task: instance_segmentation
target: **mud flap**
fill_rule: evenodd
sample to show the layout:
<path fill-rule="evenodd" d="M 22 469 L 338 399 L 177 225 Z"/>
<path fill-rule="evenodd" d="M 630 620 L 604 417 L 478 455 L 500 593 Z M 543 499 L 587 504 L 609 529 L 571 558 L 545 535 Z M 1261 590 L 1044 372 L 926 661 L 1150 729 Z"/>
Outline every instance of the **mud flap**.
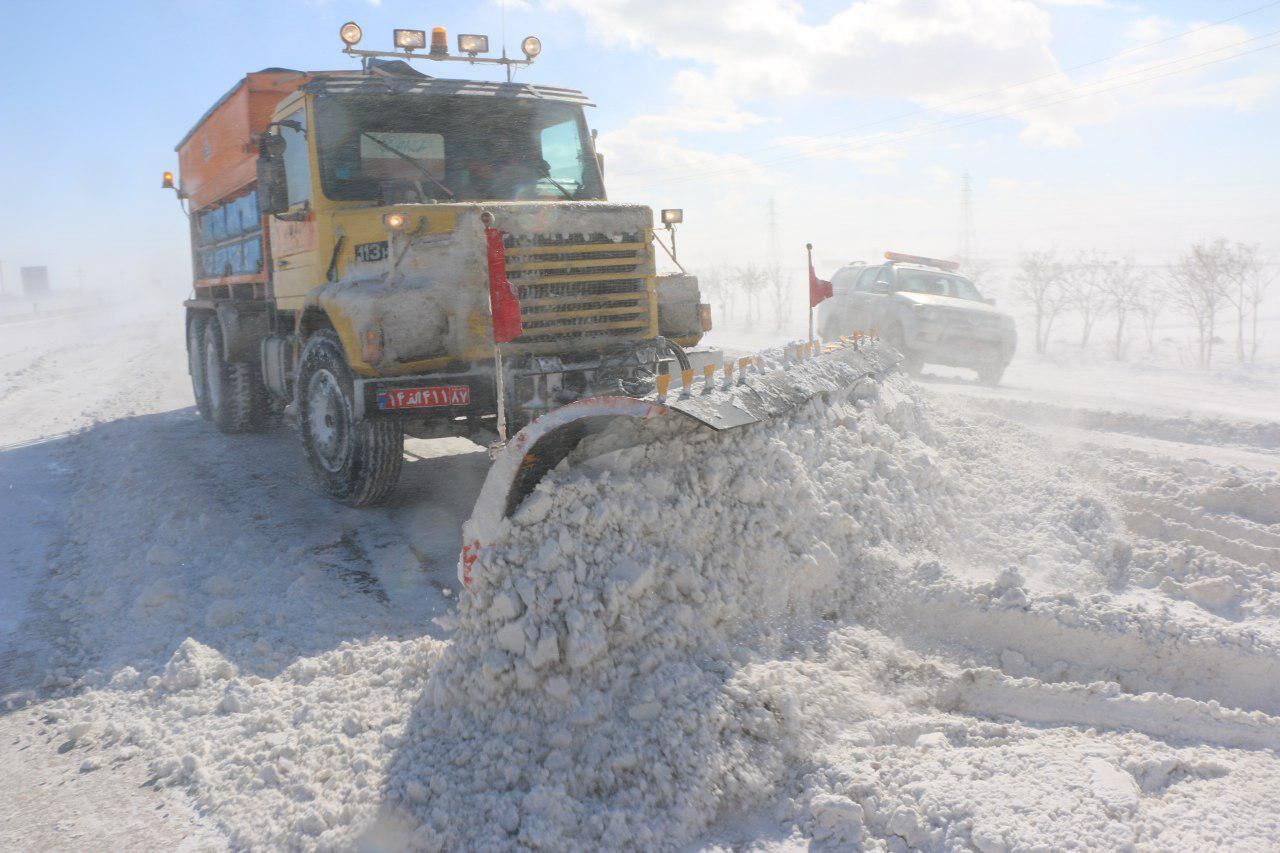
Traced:
<path fill-rule="evenodd" d="M 713 430 L 725 431 L 787 415 L 815 397 L 843 390 L 868 377 L 879 378 L 895 368 L 902 358 L 892 348 L 876 343 L 829 345 L 824 352 L 802 360 L 782 350 L 771 351 L 742 373 L 727 378 L 723 372 L 691 382 L 687 388 L 669 389 L 668 395 L 647 397 L 603 396 L 577 401 L 555 410 L 525 426 L 496 455 L 472 513 L 463 530 L 463 548 L 457 568 L 463 585 L 470 584 L 472 568 L 482 549 L 496 541 L 505 519 L 513 515 L 542 478 L 571 453 L 586 436 L 603 431 L 610 423 L 620 418 L 650 419 L 675 414 L 688 417 Z"/>

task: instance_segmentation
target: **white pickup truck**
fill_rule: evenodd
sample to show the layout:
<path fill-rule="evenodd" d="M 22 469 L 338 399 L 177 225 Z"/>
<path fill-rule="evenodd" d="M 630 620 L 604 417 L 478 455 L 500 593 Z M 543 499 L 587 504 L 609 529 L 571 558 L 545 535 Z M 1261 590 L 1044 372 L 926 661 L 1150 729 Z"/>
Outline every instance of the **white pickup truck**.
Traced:
<path fill-rule="evenodd" d="M 904 369 L 917 374 L 926 362 L 974 369 L 983 383 L 998 385 L 1016 350 L 1017 336 L 1014 320 L 1009 314 L 994 307 L 994 300 L 985 299 L 971 280 L 957 272 L 957 263 L 886 251 L 884 264 L 852 263 L 840 269 L 832 277 L 833 296 L 818 307 L 818 331 L 824 339 L 833 339 L 853 329 L 878 329 L 882 338 L 904 355 Z"/>

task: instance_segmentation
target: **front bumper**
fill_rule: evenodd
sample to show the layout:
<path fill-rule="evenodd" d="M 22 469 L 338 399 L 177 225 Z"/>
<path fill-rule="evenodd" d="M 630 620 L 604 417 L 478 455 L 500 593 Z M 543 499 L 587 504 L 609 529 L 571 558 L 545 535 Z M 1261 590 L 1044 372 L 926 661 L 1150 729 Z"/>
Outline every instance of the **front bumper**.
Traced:
<path fill-rule="evenodd" d="M 915 333 L 907 343 L 912 352 L 926 362 L 962 367 L 975 368 L 995 361 L 1005 366 L 1012 360 L 1017 344 L 1016 332 L 1008 327 L 974 323 L 917 321 Z"/>
<path fill-rule="evenodd" d="M 678 383 L 680 371 L 672 355 L 660 355 L 655 348 L 642 346 L 630 354 L 582 357 L 530 356 L 507 360 L 503 368 L 508 420 L 515 425 L 527 423 L 547 412 L 580 399 L 602 393 L 602 385 L 622 377 L 628 378 L 669 371 Z M 497 412 L 497 385 L 494 364 L 474 364 L 466 370 L 394 377 L 361 377 L 354 380 L 354 415 L 357 420 L 374 415 L 429 422 L 465 422 L 492 418 Z M 704 365 L 722 365 L 723 351 L 707 347 L 685 350 L 692 369 L 700 376 Z"/>

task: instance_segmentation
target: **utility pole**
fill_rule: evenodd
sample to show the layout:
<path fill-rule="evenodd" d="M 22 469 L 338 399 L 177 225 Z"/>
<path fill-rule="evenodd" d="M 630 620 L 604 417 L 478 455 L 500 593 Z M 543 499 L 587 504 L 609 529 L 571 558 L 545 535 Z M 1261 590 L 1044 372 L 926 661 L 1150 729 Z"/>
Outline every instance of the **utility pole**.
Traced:
<path fill-rule="evenodd" d="M 958 253 L 959 259 L 965 262 L 969 262 L 973 260 L 974 242 L 972 211 L 972 190 L 970 174 L 967 169 L 962 173 L 960 188 L 961 194 L 960 227 Z"/>

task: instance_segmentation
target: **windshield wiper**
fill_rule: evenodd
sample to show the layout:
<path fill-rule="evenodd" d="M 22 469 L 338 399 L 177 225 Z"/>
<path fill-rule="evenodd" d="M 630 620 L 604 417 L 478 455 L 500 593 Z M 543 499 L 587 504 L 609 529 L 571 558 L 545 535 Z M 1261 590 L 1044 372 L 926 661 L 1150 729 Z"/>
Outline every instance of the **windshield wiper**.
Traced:
<path fill-rule="evenodd" d="M 454 199 L 454 193 L 431 174 L 425 166 L 411 156 L 378 139 L 368 132 L 362 132 L 361 136 L 367 138 L 382 148 L 407 161 L 416 168 L 438 188 L 444 192 L 450 199 Z"/>
<path fill-rule="evenodd" d="M 576 196 L 576 194 L 571 193 L 560 183 L 553 178 L 552 178 L 549 173 L 544 176 L 545 180 L 550 182 L 568 199 L 573 200 Z"/>

